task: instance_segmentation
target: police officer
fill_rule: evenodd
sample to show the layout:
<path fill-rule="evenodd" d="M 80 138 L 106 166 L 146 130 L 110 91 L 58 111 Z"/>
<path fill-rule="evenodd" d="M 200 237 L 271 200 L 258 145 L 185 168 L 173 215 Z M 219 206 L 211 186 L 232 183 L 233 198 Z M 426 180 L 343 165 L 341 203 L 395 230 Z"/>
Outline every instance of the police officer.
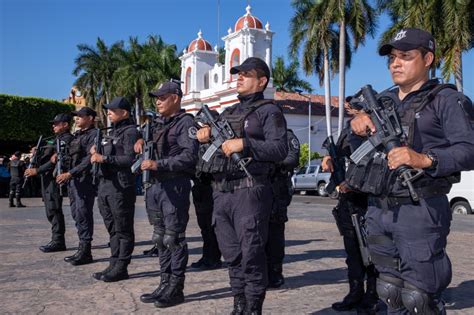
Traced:
<path fill-rule="evenodd" d="M 21 151 L 16 151 L 11 157 L 10 161 L 7 168 L 10 173 L 11 177 L 10 182 L 9 203 L 9 207 L 15 207 L 14 198 L 16 198 L 16 207 L 26 207 L 21 202 L 21 197 L 24 173 L 26 168 L 25 164 L 21 159 L 20 161 L 21 155 Z"/>
<path fill-rule="evenodd" d="M 65 234 L 65 226 L 64 217 L 62 209 L 62 197 L 59 187 L 53 175 L 55 166 L 54 161 L 55 147 L 54 143 L 59 141 L 62 148 L 67 148 L 73 137 L 69 131 L 70 129 L 71 115 L 62 113 L 55 116 L 52 122 L 53 131 L 56 137 L 53 143 L 48 143 L 43 149 L 37 148 L 39 156 L 39 167 L 27 169 L 24 175 L 31 176 L 41 175 L 42 196 L 45 204 L 47 218 L 52 225 L 52 241 L 38 249 L 44 252 L 54 252 L 66 250 L 64 234 Z"/>
<path fill-rule="evenodd" d="M 264 61 L 254 56 L 245 60 L 241 65 L 231 68 L 230 73 L 237 76 L 237 91 L 240 102 L 224 110 L 218 118 L 229 123 L 236 135 L 233 139 L 227 140 L 223 143 L 221 149 L 216 152 L 214 160 L 213 179 L 214 211 L 213 218 L 219 246 L 224 258 L 229 264 L 230 283 L 234 297 L 234 314 L 250 313 L 259 315 L 262 311 L 262 307 L 268 283 L 267 266 L 265 251 L 273 198 L 270 175 L 277 162 L 284 160 L 288 153 L 286 130 L 286 122 L 280 109 L 269 100 L 265 100 L 263 92 L 267 85 L 270 77 L 270 70 Z M 249 176 L 230 156 L 237 152 L 241 157 L 253 159 L 246 166 Z M 210 140 L 211 128 L 205 127 L 196 132 L 198 139 L 202 144 Z"/>
<path fill-rule="evenodd" d="M 181 303 L 185 300 L 183 293 L 185 277 L 185 272 L 189 254 L 185 238 L 185 233 L 189 217 L 191 177 L 194 173 L 197 160 L 198 141 L 189 137 L 188 131 L 194 124 L 192 115 L 186 113 L 181 107 L 182 92 L 179 84 L 173 80 L 162 84 L 158 90 L 151 92 L 150 96 L 156 98 L 156 109 L 160 115 L 156 119 L 153 128 L 153 141 L 155 145 L 155 160 L 144 160 L 141 165 L 141 169 L 152 171 L 153 183 L 146 193 L 146 207 L 150 223 L 153 227 L 152 241 L 156 244 L 159 250 L 160 272 L 161 278 L 160 285 L 151 293 L 141 295 L 141 301 L 145 303 L 153 303 L 157 307 L 161 308 L 173 306 Z M 139 147 L 143 144 L 139 143 Z"/>
<path fill-rule="evenodd" d="M 377 309 L 378 297 L 376 291 L 376 281 L 377 273 L 373 264 L 365 266 L 359 249 L 360 247 L 352 220 L 352 215 L 355 214 L 360 218 L 364 218 L 367 210 L 367 194 L 353 190 L 344 182 L 338 184 L 334 173 L 335 169 L 331 156 L 327 155 L 323 159 L 321 166 L 324 171 L 329 171 L 332 173 L 330 186 L 337 187 L 339 193 L 338 198 L 338 203 L 333 212 L 339 230 L 343 238 L 344 248 L 346 252 L 346 262 L 348 270 L 349 288 L 349 293 L 344 297 L 342 301 L 332 304 L 332 308 L 337 311 L 348 311 L 357 307 L 358 314 L 376 314 Z M 346 164 L 346 159 L 349 159 L 353 149 L 361 144 L 361 137 L 350 136 L 350 124 L 341 133 L 335 146 L 339 166 L 345 170 Z M 364 281 L 367 276 L 366 289 L 364 289 Z M 355 111 L 349 110 L 350 112 L 355 113 Z"/>
<path fill-rule="evenodd" d="M 386 179 L 392 179 L 384 194 L 369 197 L 369 206 L 367 214 L 368 241 L 372 259 L 381 275 L 377 280 L 377 291 L 380 297 L 388 306 L 390 313 L 407 314 L 436 314 L 445 313 L 444 307 L 441 301 L 441 293 L 450 283 L 452 275 L 451 264 L 446 252 L 446 244 L 452 217 L 447 195 L 456 172 L 474 169 L 474 132 L 470 124 L 472 104 L 464 95 L 449 87 L 441 86 L 437 80 L 429 80 L 428 75 L 434 60 L 435 44 L 431 34 L 423 30 L 408 28 L 399 31 L 391 41 L 380 48 L 379 54 L 383 56 L 388 55 L 389 68 L 393 81 L 399 87 L 385 92 L 388 96 L 392 97 L 408 136 L 408 146 L 394 148 L 388 154 L 384 171 L 389 170 Z M 402 165 L 424 170 L 423 176 L 412 183 L 420 198 L 419 202 L 414 202 L 406 187 L 400 184 L 400 179 L 391 175 Z M 367 128 L 374 132 L 375 126 L 366 113 L 357 115 L 351 122 L 353 133 L 365 137 Z"/>
<path fill-rule="evenodd" d="M 212 224 L 212 218 L 214 206 L 212 184 L 212 174 L 211 172 L 212 164 L 203 160 L 202 157 L 209 147 L 209 144 L 200 144 L 198 154 L 199 158 L 196 167 L 196 173 L 193 179 L 192 196 L 198 224 L 201 231 L 201 235 L 203 240 L 202 257 L 197 261 L 191 264 L 192 268 L 207 270 L 217 269 L 222 267 L 221 256 L 222 255 L 219 249 L 217 239 L 214 228 Z M 211 111 L 216 119 L 219 115 L 217 111 Z M 197 119 L 197 124 L 199 124 L 199 116 Z"/>
<path fill-rule="evenodd" d="M 299 141 L 291 129 L 287 129 L 288 149 L 288 156 L 282 161 L 277 163 L 276 168 L 272 177 L 272 187 L 275 198 L 273 204 L 268 233 L 268 240 L 266 246 L 266 250 L 268 269 L 269 288 L 279 288 L 284 282 L 282 265 L 285 254 L 285 224 L 288 220 L 287 211 L 293 195 L 291 179 L 295 168 L 299 165 L 300 147 Z"/>
<path fill-rule="evenodd" d="M 71 214 L 74 219 L 79 239 L 79 243 L 77 252 L 70 256 L 65 257 L 64 260 L 74 265 L 81 265 L 91 263 L 93 260 L 91 250 L 91 243 L 93 235 L 93 209 L 96 193 L 95 187 L 92 182 L 90 156 L 89 152 L 94 143 L 95 136 L 94 129 L 94 120 L 96 116 L 96 112 L 88 107 L 82 107 L 79 111 L 71 112 L 76 117 L 76 126 L 80 129 L 74 133 L 74 137 L 69 146 L 68 156 L 69 160 L 68 171 L 57 176 L 56 180 L 59 185 L 68 183 L 68 191 L 70 202 Z"/>
<path fill-rule="evenodd" d="M 124 97 L 116 97 L 109 104 L 103 105 L 107 111 L 107 115 L 112 124 L 112 130 L 102 143 L 102 147 L 98 151 L 94 145 L 91 150 L 91 163 L 98 163 L 100 166 L 98 174 L 99 179 L 98 190 L 98 206 L 110 238 L 111 255 L 108 267 L 104 270 L 93 274 L 93 278 L 107 282 L 115 282 L 129 278 L 128 267 L 134 247 L 134 220 L 136 193 L 135 188 L 135 179 L 130 169 L 135 157 L 133 146 L 138 138 L 138 132 L 135 125 L 130 116 L 131 105 Z"/>

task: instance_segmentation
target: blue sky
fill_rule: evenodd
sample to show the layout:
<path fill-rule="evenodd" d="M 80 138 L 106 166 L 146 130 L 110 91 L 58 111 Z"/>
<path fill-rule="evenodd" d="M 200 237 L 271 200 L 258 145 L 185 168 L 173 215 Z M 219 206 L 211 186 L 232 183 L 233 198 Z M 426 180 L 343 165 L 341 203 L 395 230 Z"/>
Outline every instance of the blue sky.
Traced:
<path fill-rule="evenodd" d="M 66 98 L 75 78 L 71 73 L 74 67 L 74 60 L 78 53 L 77 44 L 84 43 L 94 46 L 98 36 L 109 45 L 118 40 L 126 40 L 131 36 L 137 36 L 141 42 L 145 41 L 148 35 L 161 35 L 166 42 L 176 44 L 179 51 L 186 47 L 196 36 L 200 28 L 204 37 L 214 46 L 218 39 L 217 0 L 30 0 L 0 0 L 0 93 L 58 99 Z M 382 16 L 376 38 L 368 40 L 365 47 L 361 47 L 353 57 L 352 66 L 347 72 L 346 81 L 346 94 L 354 93 L 364 84 L 371 84 L 379 91 L 392 85 L 384 58 L 378 56 L 376 50 L 378 36 L 387 28 L 388 20 Z M 269 21 L 271 30 L 275 32 L 273 44 L 273 56 L 287 56 L 289 41 L 289 21 L 293 14 L 290 0 L 249 0 L 254 15 L 258 17 L 264 24 Z M 245 14 L 246 0 L 220 0 L 219 35 L 223 37 L 239 17 Z M 464 55 L 464 83 L 465 93 L 474 99 L 474 51 Z M 316 94 L 323 94 L 323 88 L 319 87 L 317 79 L 314 75 L 306 78 L 314 86 Z M 332 82 L 332 94 L 337 95 L 337 75 Z M 221 47 L 223 42 L 219 40 Z"/>

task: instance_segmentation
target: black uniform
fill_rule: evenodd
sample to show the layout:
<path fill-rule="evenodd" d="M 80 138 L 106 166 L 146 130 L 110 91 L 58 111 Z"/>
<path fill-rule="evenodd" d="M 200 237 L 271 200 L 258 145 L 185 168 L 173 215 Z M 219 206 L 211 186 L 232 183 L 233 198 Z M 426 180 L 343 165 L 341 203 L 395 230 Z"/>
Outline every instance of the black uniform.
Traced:
<path fill-rule="evenodd" d="M 193 184 L 192 191 L 193 203 L 195 208 L 197 220 L 201 233 L 203 241 L 202 258 L 198 261 L 190 265 L 195 268 L 206 269 L 214 269 L 222 266 L 221 259 L 221 253 L 219 249 L 217 239 L 214 228 L 212 225 L 212 218 L 214 206 L 212 184 L 212 174 L 209 173 L 211 165 L 202 160 L 202 156 L 209 146 L 206 144 L 201 144 L 199 148 L 199 159 L 196 168 L 196 176 L 193 177 Z"/>
<path fill-rule="evenodd" d="M 269 286 L 275 288 L 279 287 L 285 282 L 282 273 L 282 266 L 285 253 L 285 224 L 288 220 L 287 211 L 292 199 L 292 187 L 291 178 L 295 168 L 299 165 L 300 147 L 299 142 L 293 131 L 287 130 L 288 148 L 288 156 L 282 161 L 277 163 L 275 171 L 272 177 L 272 183 L 273 193 L 275 198 L 273 204 L 266 247 L 267 262 L 268 266 Z"/>
<path fill-rule="evenodd" d="M 341 302 L 333 303 L 332 308 L 338 311 L 347 311 L 357 306 L 360 311 L 364 309 L 368 312 L 375 313 L 375 308 L 378 300 L 376 292 L 376 281 L 377 273 L 373 264 L 366 267 L 363 262 L 359 248 L 359 244 L 352 220 L 352 215 L 357 214 L 358 218 L 364 218 L 367 210 L 367 194 L 355 191 L 344 192 L 340 192 L 337 206 L 332 210 L 339 230 L 343 238 L 344 248 L 347 256 L 346 261 L 348 269 L 348 275 L 350 291 Z M 336 151 L 337 157 L 344 161 L 349 158 L 354 148 L 357 148 L 361 142 L 361 137 L 354 136 L 350 137 L 350 126 L 347 126 L 341 133 L 336 144 Z M 364 296 L 364 281 L 367 275 L 367 289 Z M 330 180 L 335 180 L 332 176 Z"/>
<path fill-rule="evenodd" d="M 131 260 L 131 256 L 133 251 L 135 238 L 134 233 L 134 219 L 136 195 L 135 192 L 135 178 L 130 168 L 134 161 L 135 157 L 133 147 L 139 135 L 135 125 L 132 120 L 126 119 L 112 125 L 113 129 L 108 136 L 104 137 L 102 152 L 98 152 L 104 156 L 104 163 L 100 164 L 98 194 L 98 203 L 99 209 L 110 237 L 111 258 L 109 268 L 100 273 L 93 274 L 93 276 L 107 282 L 117 281 L 128 278 L 127 267 Z"/>
<path fill-rule="evenodd" d="M 152 172 L 153 183 L 146 193 L 146 207 L 150 224 L 154 226 L 152 240 L 158 246 L 161 271 L 161 283 L 159 288 L 150 294 L 142 295 L 141 300 L 146 303 L 154 302 L 157 307 L 169 306 L 180 303 L 184 298 L 182 290 L 184 286 L 185 272 L 189 254 L 185 238 L 185 233 L 189 217 L 191 183 L 190 178 L 194 174 L 197 158 L 198 142 L 194 139 L 189 138 L 188 131 L 194 124 L 192 115 L 186 114 L 184 109 L 170 117 L 157 117 L 153 126 L 153 139 L 156 151 L 155 155 L 159 170 Z"/>
<path fill-rule="evenodd" d="M 48 220 L 52 225 L 52 242 L 45 246 L 40 246 L 40 250 L 48 252 L 51 247 L 55 248 L 57 246 L 61 250 L 65 250 L 65 241 L 64 237 L 65 231 L 65 226 L 64 217 L 62 209 L 62 198 L 59 187 L 54 176 L 53 176 L 55 165 L 50 160 L 51 156 L 56 153 L 54 144 L 59 140 L 62 146 L 68 147 L 73 138 L 73 136 L 68 132 L 64 132 L 56 137 L 55 142 L 48 143 L 40 153 L 38 173 L 41 177 L 42 195 L 46 210 L 46 213 Z"/>
<path fill-rule="evenodd" d="M 64 259 L 74 265 L 83 265 L 81 264 L 92 262 L 91 247 L 91 242 L 93 238 L 94 225 L 93 220 L 93 209 L 96 193 L 96 188 L 92 182 L 90 156 L 89 152 L 94 143 L 95 135 L 95 130 L 92 128 L 75 132 L 74 137 L 69 146 L 69 155 L 70 163 L 68 172 L 73 176 L 68 184 L 68 191 L 70 202 L 71 214 L 75 222 L 79 240 L 78 252 L 72 256 L 67 257 Z"/>
<path fill-rule="evenodd" d="M 386 163 L 379 173 L 388 184 L 381 195 L 370 195 L 367 215 L 368 243 L 372 258 L 380 275 L 377 281 L 377 293 L 388 304 L 390 313 L 407 314 L 417 308 L 419 313 L 430 314 L 443 311 L 443 307 L 440 301 L 441 292 L 450 284 L 452 273 L 451 264 L 446 252 L 447 237 L 449 233 L 452 216 L 448 200 L 446 196 L 456 178 L 455 172 L 474 169 L 474 133 L 469 116 L 472 111 L 472 104 L 461 94 L 450 88 L 443 89 L 432 98 L 427 95 L 438 85 L 437 80 L 429 80 L 418 90 L 408 94 L 402 101 L 398 99 L 398 88 L 388 92 L 396 103 L 395 107 L 401 118 L 408 135 L 410 147 L 417 152 L 429 154 L 434 157 L 434 167 L 426 169 L 424 175 L 412 183 L 420 196 L 420 202 L 413 203 L 407 188 L 402 186 L 393 171 L 389 171 Z M 423 108 L 418 109 L 424 99 L 429 100 Z"/>
<path fill-rule="evenodd" d="M 16 198 L 16 207 L 23 207 L 21 200 L 22 187 L 23 183 L 23 178 L 26 167 L 24 162 L 18 158 L 15 160 L 11 160 L 8 164 L 8 169 L 10 173 L 11 177 L 10 182 L 9 203 L 10 207 L 14 207 L 14 198 Z"/>
<path fill-rule="evenodd" d="M 273 200 L 273 196 L 270 176 L 277 162 L 284 160 L 288 153 L 286 129 L 286 122 L 280 109 L 268 100 L 264 100 L 262 91 L 254 94 L 239 97 L 240 102 L 224 110 L 218 119 L 227 120 L 231 125 L 238 138 L 242 138 L 244 145 L 242 156 L 253 158 L 247 168 L 254 180 L 250 180 L 246 175 L 231 159 L 224 156 L 221 150 L 216 151 L 213 161 L 213 176 L 214 212 L 213 219 L 219 246 L 224 258 L 229 264 L 230 283 L 236 306 L 246 300 L 248 310 L 261 310 L 268 282 L 265 248 L 268 234 L 269 221 Z"/>

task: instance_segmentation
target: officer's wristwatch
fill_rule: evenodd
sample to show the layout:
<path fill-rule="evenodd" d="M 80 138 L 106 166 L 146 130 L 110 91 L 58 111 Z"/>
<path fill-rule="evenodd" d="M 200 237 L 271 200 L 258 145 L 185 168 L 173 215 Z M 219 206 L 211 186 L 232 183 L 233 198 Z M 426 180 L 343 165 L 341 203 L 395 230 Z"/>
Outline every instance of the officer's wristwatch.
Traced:
<path fill-rule="evenodd" d="M 437 156 L 433 152 L 429 151 L 425 153 L 427 154 L 426 155 L 432 162 L 432 164 L 426 169 L 432 170 L 436 169 L 438 165 L 438 160 Z"/>

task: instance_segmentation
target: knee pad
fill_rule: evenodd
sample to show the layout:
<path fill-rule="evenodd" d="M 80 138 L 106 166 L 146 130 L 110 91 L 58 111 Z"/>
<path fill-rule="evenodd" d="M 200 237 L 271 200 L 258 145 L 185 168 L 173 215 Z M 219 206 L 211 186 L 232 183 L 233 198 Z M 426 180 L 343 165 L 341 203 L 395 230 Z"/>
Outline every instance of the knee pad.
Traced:
<path fill-rule="evenodd" d="M 156 244 L 157 248 L 161 250 L 164 249 L 163 238 L 164 240 L 164 231 L 162 231 L 156 230 L 158 231 L 154 231 L 152 235 L 152 243 L 155 244 Z"/>
<path fill-rule="evenodd" d="M 445 310 L 444 305 L 440 299 L 431 294 L 429 294 L 409 284 L 405 283 L 405 288 L 403 288 L 401 292 L 402 302 L 406 309 L 412 314 L 435 315 L 441 314 L 445 314 Z"/>
<path fill-rule="evenodd" d="M 402 294 L 403 280 L 389 276 L 384 275 L 380 275 L 376 283 L 376 290 L 379 297 L 382 300 L 392 309 L 398 309 L 403 307 Z"/>

